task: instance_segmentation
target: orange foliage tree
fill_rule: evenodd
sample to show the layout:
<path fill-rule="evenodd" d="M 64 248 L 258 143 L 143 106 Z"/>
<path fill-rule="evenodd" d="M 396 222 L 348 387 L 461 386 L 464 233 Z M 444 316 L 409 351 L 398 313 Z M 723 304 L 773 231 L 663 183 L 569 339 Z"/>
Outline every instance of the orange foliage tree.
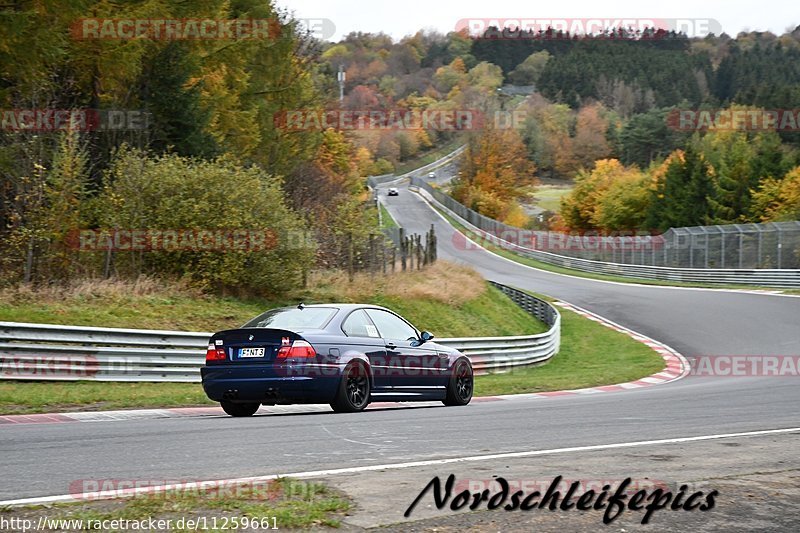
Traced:
<path fill-rule="evenodd" d="M 518 225 L 524 225 L 527 221 L 518 204 L 518 200 L 526 191 L 526 187 L 536 184 L 535 165 L 527 158 L 527 150 L 516 130 L 487 127 L 480 134 L 469 138 L 461 180 L 454 185 L 453 194 L 456 199 L 486 216 Z"/>

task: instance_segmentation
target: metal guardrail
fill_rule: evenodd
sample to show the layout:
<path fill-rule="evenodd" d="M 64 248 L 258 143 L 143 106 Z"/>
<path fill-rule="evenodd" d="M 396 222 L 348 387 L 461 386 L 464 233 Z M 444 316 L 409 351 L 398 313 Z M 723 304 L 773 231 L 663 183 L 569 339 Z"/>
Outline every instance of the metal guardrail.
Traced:
<path fill-rule="evenodd" d="M 414 176 L 421 175 L 449 163 L 463 154 L 466 149 L 466 145 L 463 145 L 439 159 L 433 162 L 403 174 L 399 175 L 390 174 L 378 176 L 371 176 L 367 178 L 368 184 L 372 187 L 406 179 L 413 178 Z"/>
<path fill-rule="evenodd" d="M 469 230 L 487 241 L 500 247 L 548 264 L 581 271 L 639 279 L 721 285 L 735 285 L 739 284 L 779 288 L 800 288 L 800 269 L 713 269 L 655 266 L 608 262 L 566 256 L 525 247 L 501 238 L 496 234 L 480 228 L 465 217 L 473 214 L 481 216 L 444 193 L 432 187 L 424 180 L 417 178 L 411 178 L 411 185 L 416 187 L 428 200 L 457 220 Z"/>
<path fill-rule="evenodd" d="M 367 179 L 368 184 L 373 188 L 381 184 L 397 179 L 393 172 L 388 174 L 381 175 L 375 176 L 368 176 Z"/>
<path fill-rule="evenodd" d="M 6 322 L 0 322 L 0 379 L 76 381 L 80 380 L 146 382 L 200 382 L 199 368 L 204 364 L 207 345 L 211 333 L 86 327 Z M 495 284 L 524 309 L 550 326 L 548 331 L 539 335 L 498 337 L 436 339 L 438 343 L 458 349 L 470 357 L 477 373 L 502 370 L 510 367 L 528 365 L 545 361 L 557 353 L 560 345 L 560 316 L 557 310 L 548 303 L 512 288 Z"/>
<path fill-rule="evenodd" d="M 191 382 L 199 381 L 199 368 L 204 362 L 209 333 L 86 327 L 6 322 L 0 322 L 0 378 L 39 380 L 161 381 Z"/>
<path fill-rule="evenodd" d="M 442 339 L 435 341 L 454 348 L 469 356 L 476 374 L 500 372 L 510 368 L 541 363 L 551 358 L 559 352 L 561 335 L 561 317 L 556 308 L 547 302 L 517 289 L 491 281 L 489 282 L 502 291 L 524 310 L 549 326 L 548 331 L 537 335 L 508 337 L 474 338 L 454 338 Z"/>

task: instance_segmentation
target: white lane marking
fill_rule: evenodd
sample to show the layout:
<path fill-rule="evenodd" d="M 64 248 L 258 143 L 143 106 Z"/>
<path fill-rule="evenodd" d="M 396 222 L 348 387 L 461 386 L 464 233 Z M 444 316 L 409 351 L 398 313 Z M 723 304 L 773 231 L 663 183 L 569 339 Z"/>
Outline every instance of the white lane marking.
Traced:
<path fill-rule="evenodd" d="M 301 472 L 276 474 L 219 480 L 212 480 L 189 483 L 143 487 L 124 490 L 103 491 L 75 494 L 28 498 L 0 501 L 0 507 L 31 505 L 65 502 L 73 502 L 85 500 L 92 501 L 134 496 L 138 494 L 159 493 L 172 490 L 197 490 L 219 486 L 226 486 L 251 483 L 261 483 L 285 477 L 301 479 L 384 470 L 392 470 L 459 463 L 549 455 L 670 444 L 705 441 L 732 438 L 796 433 L 800 432 L 800 427 L 788 428 L 674 438 L 558 448 L 541 450 L 534 450 L 427 460 Z"/>
<path fill-rule="evenodd" d="M 800 298 L 800 295 L 780 293 L 780 289 L 774 290 L 767 289 L 762 291 L 747 289 L 714 288 L 692 287 L 650 284 L 645 284 L 633 282 L 622 282 L 598 279 L 577 275 L 556 272 L 535 267 L 501 256 L 477 243 L 463 232 L 453 226 L 442 213 L 432 206 L 428 200 L 422 194 L 408 190 L 420 197 L 427 207 L 431 210 L 456 232 L 460 234 L 471 243 L 487 253 L 511 263 L 523 267 L 547 274 L 595 282 L 626 286 L 661 289 L 705 291 L 723 292 L 794 298 Z"/>

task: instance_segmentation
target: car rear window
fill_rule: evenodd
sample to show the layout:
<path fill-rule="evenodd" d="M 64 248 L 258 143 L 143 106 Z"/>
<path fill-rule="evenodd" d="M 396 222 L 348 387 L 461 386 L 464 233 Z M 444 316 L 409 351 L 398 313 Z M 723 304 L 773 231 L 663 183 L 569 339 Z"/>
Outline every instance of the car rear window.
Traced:
<path fill-rule="evenodd" d="M 243 328 L 265 328 L 288 329 L 319 329 L 323 328 L 336 312 L 337 308 L 319 307 L 306 307 L 302 309 L 298 308 L 288 308 L 274 309 L 266 312 L 258 316 L 245 324 Z"/>

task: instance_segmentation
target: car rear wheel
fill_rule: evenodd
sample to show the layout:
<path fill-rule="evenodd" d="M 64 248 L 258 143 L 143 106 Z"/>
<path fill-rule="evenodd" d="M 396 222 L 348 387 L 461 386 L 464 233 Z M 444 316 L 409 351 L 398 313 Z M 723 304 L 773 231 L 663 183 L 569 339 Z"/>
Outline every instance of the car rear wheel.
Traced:
<path fill-rule="evenodd" d="M 348 366 L 344 372 L 335 399 L 330 405 L 337 412 L 355 412 L 362 411 L 369 403 L 370 388 L 369 379 L 365 367 L 361 364 L 356 363 Z"/>
<path fill-rule="evenodd" d="M 221 401 L 220 403 L 223 410 L 229 415 L 235 417 L 248 417 L 254 415 L 257 410 L 259 409 L 260 405 L 259 403 L 236 403 L 228 401 Z"/>
<path fill-rule="evenodd" d="M 456 363 L 447 388 L 446 399 L 442 402 L 448 406 L 460 406 L 467 405 L 471 400 L 473 393 L 473 372 L 469 363 L 463 359 L 459 359 Z"/>

